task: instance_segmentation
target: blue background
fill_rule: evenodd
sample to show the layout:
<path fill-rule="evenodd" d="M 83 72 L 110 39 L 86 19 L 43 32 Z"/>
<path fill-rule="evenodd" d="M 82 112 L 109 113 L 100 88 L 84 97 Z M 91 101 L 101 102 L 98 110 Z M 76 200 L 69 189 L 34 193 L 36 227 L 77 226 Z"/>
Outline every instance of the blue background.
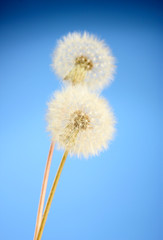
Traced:
<path fill-rule="evenodd" d="M 117 60 L 117 73 L 111 86 L 102 92 L 111 104 L 117 119 L 117 131 L 115 139 L 110 146 L 109 150 L 102 153 L 97 157 L 93 157 L 88 160 L 68 157 L 52 204 L 43 235 L 42 239 L 92 240 L 163 240 L 163 212 L 162 165 L 161 161 L 162 95 L 163 88 L 161 80 L 163 74 L 162 65 L 163 60 L 162 47 L 163 38 L 162 29 L 163 24 L 162 3 L 158 1 L 138 2 L 116 1 L 112 2 L 106 1 L 45 1 L 7 1 L 0 2 L 0 110 L 0 240 L 28 240 L 33 238 L 37 210 L 44 170 L 50 145 L 50 139 L 46 130 L 45 114 L 46 110 L 46 104 L 55 90 L 61 88 L 61 84 L 51 70 L 51 55 L 58 39 L 69 32 L 85 30 L 98 36 L 105 40 L 110 47 Z M 63 152 L 55 149 L 50 174 L 47 191 L 49 192 Z"/>

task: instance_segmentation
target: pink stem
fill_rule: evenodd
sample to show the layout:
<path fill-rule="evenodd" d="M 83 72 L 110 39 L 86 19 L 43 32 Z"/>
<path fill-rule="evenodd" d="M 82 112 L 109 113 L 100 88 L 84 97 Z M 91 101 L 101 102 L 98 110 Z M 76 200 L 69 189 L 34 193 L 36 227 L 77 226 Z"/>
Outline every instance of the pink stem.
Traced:
<path fill-rule="evenodd" d="M 34 239 L 32 240 L 36 240 L 37 238 L 38 231 L 41 223 L 43 211 L 43 209 L 45 197 L 47 185 L 49 174 L 51 162 L 54 149 L 54 144 L 55 146 L 54 142 L 52 142 L 50 148 L 48 157 L 45 169 L 43 182 L 42 185 L 41 193 L 40 198 L 38 210 L 37 215 L 35 230 Z"/>

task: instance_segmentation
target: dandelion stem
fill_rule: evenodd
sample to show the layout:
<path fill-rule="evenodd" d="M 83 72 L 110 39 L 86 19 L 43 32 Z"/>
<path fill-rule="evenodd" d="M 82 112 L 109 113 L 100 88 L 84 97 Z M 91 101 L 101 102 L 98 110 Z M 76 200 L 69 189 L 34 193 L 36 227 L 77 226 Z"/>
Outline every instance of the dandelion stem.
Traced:
<path fill-rule="evenodd" d="M 43 209 L 45 198 L 46 191 L 48 179 L 51 163 L 53 153 L 54 149 L 54 144 L 55 146 L 54 142 L 52 142 L 50 148 L 46 164 L 44 175 L 42 186 L 40 198 L 38 210 L 36 222 L 34 237 L 34 240 L 36 240 L 36 239 L 38 232 L 41 222 L 42 219 Z"/>
<path fill-rule="evenodd" d="M 87 72 L 87 70 L 83 67 L 79 65 L 75 65 L 77 66 L 74 66 L 70 72 L 64 77 L 64 80 L 71 80 L 73 85 L 79 84 L 80 83 L 84 83 L 84 80 L 86 76 Z"/>
<path fill-rule="evenodd" d="M 37 237 L 37 240 L 41 240 L 42 235 L 44 228 L 47 218 L 50 208 L 53 198 L 58 182 L 66 160 L 68 153 L 67 149 L 66 151 L 65 151 L 60 164 L 56 175 L 50 192 L 45 208 L 41 223 Z"/>

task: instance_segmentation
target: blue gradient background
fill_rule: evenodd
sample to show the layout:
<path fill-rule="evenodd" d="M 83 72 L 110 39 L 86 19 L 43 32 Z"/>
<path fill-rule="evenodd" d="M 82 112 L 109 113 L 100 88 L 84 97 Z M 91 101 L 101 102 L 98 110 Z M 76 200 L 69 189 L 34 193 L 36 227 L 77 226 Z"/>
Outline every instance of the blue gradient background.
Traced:
<path fill-rule="evenodd" d="M 162 66 L 163 59 L 162 48 L 163 37 L 162 30 L 163 22 L 162 13 L 163 9 L 161 1 L 138 2 L 114 1 L 59 1 L 55 2 L 31 1 L 1 1 L 0 14 L 0 136 L 0 240 L 28 240 L 33 238 L 37 210 L 44 170 L 50 145 L 50 139 L 46 130 L 45 114 L 46 110 L 46 104 L 55 90 L 61 88 L 61 84 L 51 70 L 51 55 L 58 39 L 69 32 L 86 30 L 104 39 L 111 48 L 117 59 L 117 73 L 111 86 L 103 91 L 103 94 L 111 104 L 117 119 L 117 131 L 116 136 L 109 149 L 97 157 L 93 157 L 88 160 L 68 157 L 55 195 L 45 228 L 42 239 L 73 240 L 100 240 L 163 240 L 163 202 L 161 149 L 162 107 L 162 77 L 163 73 Z M 47 190 L 49 191 L 63 152 L 55 150 Z"/>

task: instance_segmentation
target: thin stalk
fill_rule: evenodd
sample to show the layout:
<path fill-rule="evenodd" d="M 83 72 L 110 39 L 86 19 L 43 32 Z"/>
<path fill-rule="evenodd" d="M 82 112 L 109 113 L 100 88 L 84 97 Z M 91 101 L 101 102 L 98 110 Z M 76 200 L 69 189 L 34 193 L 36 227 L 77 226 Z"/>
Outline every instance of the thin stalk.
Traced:
<path fill-rule="evenodd" d="M 58 182 L 66 160 L 68 153 L 67 149 L 66 151 L 65 151 L 60 164 L 56 175 L 50 192 L 46 205 L 43 215 L 41 223 L 37 237 L 37 240 L 41 240 L 42 235 L 44 228 L 47 218 L 50 208 L 53 198 Z"/>
<path fill-rule="evenodd" d="M 72 69 L 64 78 L 64 80 L 71 80 L 73 85 L 75 85 L 79 83 L 84 83 L 84 80 L 86 76 L 87 72 L 87 70 L 83 67 L 79 65 L 75 65 Z"/>
<path fill-rule="evenodd" d="M 54 149 L 54 144 L 55 146 L 54 142 L 52 142 L 50 148 L 46 164 L 44 175 L 42 186 L 40 198 L 38 210 L 37 215 L 35 230 L 34 237 L 33 239 L 36 240 L 37 234 L 38 234 L 38 230 L 39 230 L 42 218 L 44 202 L 45 201 L 45 197 L 47 185 L 49 174 L 51 163 L 53 153 Z"/>

